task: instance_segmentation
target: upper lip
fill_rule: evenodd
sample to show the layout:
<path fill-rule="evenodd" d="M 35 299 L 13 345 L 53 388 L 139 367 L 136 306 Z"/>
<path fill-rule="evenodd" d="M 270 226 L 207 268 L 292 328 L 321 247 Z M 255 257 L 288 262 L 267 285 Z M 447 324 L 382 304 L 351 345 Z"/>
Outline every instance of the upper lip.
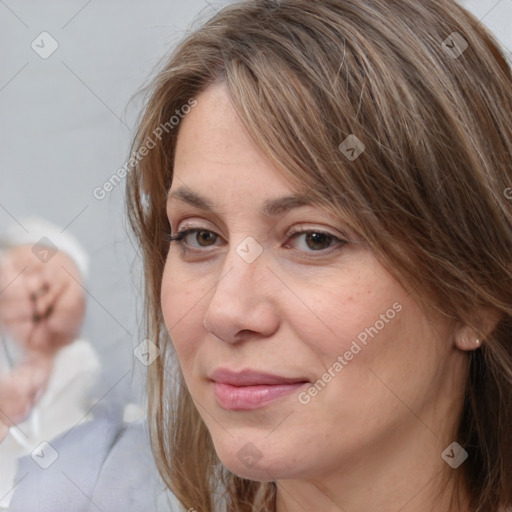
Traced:
<path fill-rule="evenodd" d="M 295 383 L 309 382 L 306 378 L 300 377 L 297 378 L 281 376 L 249 369 L 239 371 L 235 371 L 224 368 L 218 368 L 210 374 L 209 378 L 214 382 L 236 386 L 267 385 L 292 384 Z"/>

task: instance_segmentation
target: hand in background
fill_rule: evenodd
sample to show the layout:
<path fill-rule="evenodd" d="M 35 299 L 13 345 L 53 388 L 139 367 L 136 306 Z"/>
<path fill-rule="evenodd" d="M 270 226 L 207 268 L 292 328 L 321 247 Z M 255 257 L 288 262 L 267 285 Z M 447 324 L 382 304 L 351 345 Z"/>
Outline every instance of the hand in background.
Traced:
<path fill-rule="evenodd" d="M 2 434 L 5 429 L 5 435 L 8 433 L 4 427 L 10 428 L 12 426 L 25 420 L 44 392 L 52 372 L 53 358 L 39 353 L 37 355 L 29 354 L 27 358 L 17 365 L 8 373 L 0 377 L 0 442 L 2 439 Z"/>
<path fill-rule="evenodd" d="M 0 420 L 0 443 L 4 440 L 8 433 L 9 433 L 8 426 Z"/>
<path fill-rule="evenodd" d="M 62 347 L 72 342 L 78 335 L 85 314 L 85 297 L 81 282 L 81 275 L 73 260 L 66 254 L 59 251 L 48 261 L 43 263 L 33 254 L 31 245 L 21 245 L 4 252 L 0 258 L 0 323 L 9 333 L 11 337 L 23 347 L 25 351 L 47 355 L 53 355 Z"/>

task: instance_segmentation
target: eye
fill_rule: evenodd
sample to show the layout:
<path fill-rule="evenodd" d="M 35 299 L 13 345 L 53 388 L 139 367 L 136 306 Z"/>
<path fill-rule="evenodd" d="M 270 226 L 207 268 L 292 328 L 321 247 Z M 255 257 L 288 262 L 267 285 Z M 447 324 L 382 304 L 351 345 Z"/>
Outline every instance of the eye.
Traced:
<path fill-rule="evenodd" d="M 333 249 L 344 246 L 347 242 L 332 234 L 321 230 L 298 230 L 289 234 L 289 240 L 285 245 L 286 248 L 293 244 L 295 249 L 305 252 L 323 252 L 329 249 Z M 220 236 L 214 232 L 206 229 L 196 228 L 185 228 L 174 235 L 170 235 L 168 239 L 171 243 L 176 242 L 185 249 L 189 248 L 197 250 L 215 246 L 222 240 Z"/>
<path fill-rule="evenodd" d="M 298 231 L 291 234 L 290 239 L 295 240 L 296 242 L 297 249 L 308 252 L 315 251 L 323 251 L 335 245 L 342 246 L 348 243 L 332 234 L 318 230 L 308 230 L 306 231 Z"/>
<path fill-rule="evenodd" d="M 211 231 L 202 229 L 190 228 L 178 232 L 175 236 L 170 236 L 169 238 L 170 242 L 177 242 L 180 244 L 195 248 L 198 248 L 214 246 L 217 241 L 220 237 L 215 233 Z"/>

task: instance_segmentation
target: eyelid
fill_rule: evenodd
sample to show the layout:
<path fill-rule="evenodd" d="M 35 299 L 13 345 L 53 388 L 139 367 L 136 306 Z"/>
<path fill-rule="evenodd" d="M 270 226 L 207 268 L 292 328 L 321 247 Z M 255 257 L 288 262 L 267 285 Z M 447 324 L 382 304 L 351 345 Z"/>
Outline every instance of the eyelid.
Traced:
<path fill-rule="evenodd" d="M 312 232 L 326 234 L 343 241 L 349 241 L 348 235 L 342 231 L 336 229 L 324 227 L 314 227 L 316 226 L 308 227 L 300 224 L 291 228 L 287 233 L 288 237 L 292 236 L 298 233 L 307 233 Z"/>
<path fill-rule="evenodd" d="M 205 219 L 197 220 L 195 221 L 186 218 L 178 221 L 177 225 L 179 228 L 175 230 L 172 227 L 172 223 L 169 221 L 172 233 L 177 234 L 189 230 L 195 229 L 201 231 L 210 231 L 214 233 L 220 237 L 224 239 L 224 236 L 218 232 L 217 228 L 212 229 L 212 228 L 208 226 L 213 224 Z"/>
<path fill-rule="evenodd" d="M 315 208 L 311 206 L 303 206 L 286 213 L 280 218 L 278 223 L 272 222 L 269 225 L 269 232 L 277 225 L 284 221 L 291 215 L 295 216 L 294 214 L 307 216 L 311 215 L 316 217 L 319 213 L 332 227 L 320 228 L 320 230 L 328 229 L 331 234 L 348 241 L 360 243 L 363 241 L 359 233 L 355 232 L 352 228 L 344 229 L 342 223 L 339 229 L 333 226 L 339 225 L 342 220 L 323 208 Z M 170 225 L 172 217 L 178 218 L 178 225 L 188 219 L 197 217 L 201 219 L 199 222 L 205 222 L 227 233 L 229 231 L 221 216 L 214 212 L 208 212 L 205 217 L 205 212 L 197 207 L 188 204 L 184 204 L 179 201 L 173 201 L 167 208 L 167 215 Z M 322 224 L 322 220 L 318 220 L 318 223 L 311 221 L 310 224 Z M 294 222 L 293 224 L 301 225 L 306 223 Z M 215 231 L 220 236 L 226 239 L 226 237 Z M 199 229 L 205 229 L 203 224 Z M 302 211 L 304 207 L 307 211 Z M 301 213 L 296 210 L 301 210 Z"/>
<path fill-rule="evenodd" d="M 173 207 L 167 206 L 167 218 L 172 231 L 176 232 L 172 227 L 174 220 L 176 226 L 180 226 L 184 224 L 179 230 L 185 229 L 189 226 L 199 229 L 210 230 L 206 225 L 215 226 L 215 229 L 227 230 L 221 218 L 216 213 L 212 212 L 205 215 L 205 212 L 193 206 L 182 204 L 179 201 L 173 202 Z M 218 232 L 212 229 L 210 229 L 216 233 Z"/>

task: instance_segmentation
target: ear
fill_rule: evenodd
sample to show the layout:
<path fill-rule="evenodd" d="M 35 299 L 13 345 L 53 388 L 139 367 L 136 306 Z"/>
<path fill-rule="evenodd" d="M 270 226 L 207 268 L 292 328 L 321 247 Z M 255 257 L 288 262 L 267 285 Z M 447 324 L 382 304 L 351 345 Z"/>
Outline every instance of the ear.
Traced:
<path fill-rule="evenodd" d="M 461 325 L 456 328 L 454 340 L 457 348 L 466 351 L 475 350 L 481 347 L 485 343 L 485 339 L 494 329 L 501 317 L 501 314 L 493 310 L 480 310 L 475 316 L 476 319 L 473 326 L 465 325 Z"/>

